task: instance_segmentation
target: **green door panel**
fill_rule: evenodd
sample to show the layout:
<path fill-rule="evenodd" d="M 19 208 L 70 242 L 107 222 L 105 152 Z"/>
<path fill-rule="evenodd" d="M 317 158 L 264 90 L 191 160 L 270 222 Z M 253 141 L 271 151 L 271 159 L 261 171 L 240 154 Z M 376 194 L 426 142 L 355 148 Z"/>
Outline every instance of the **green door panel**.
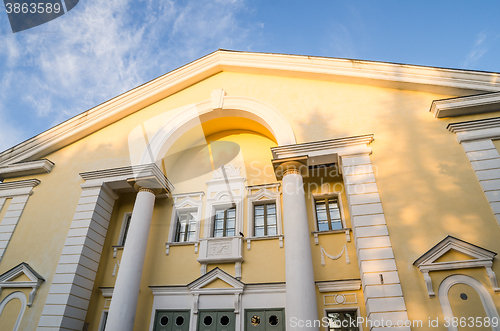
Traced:
<path fill-rule="evenodd" d="M 173 312 L 173 320 L 172 331 L 189 331 L 190 312 L 188 311 L 175 311 L 177 312 Z"/>
<path fill-rule="evenodd" d="M 284 311 L 282 310 L 267 310 L 265 313 L 266 318 L 265 319 L 266 327 L 265 331 L 280 331 L 285 330 Z"/>
<path fill-rule="evenodd" d="M 190 310 L 156 310 L 155 317 L 154 326 L 153 331 L 189 331 Z"/>
<path fill-rule="evenodd" d="M 266 315 L 264 310 L 260 311 L 247 310 L 245 313 L 245 330 L 250 331 L 265 331 L 266 329 Z"/>
<path fill-rule="evenodd" d="M 215 311 L 201 311 L 201 309 L 198 313 L 198 331 L 217 331 L 217 312 Z"/>
<path fill-rule="evenodd" d="M 218 311 L 217 314 L 217 331 L 235 331 L 235 315 L 234 311 Z"/>
<path fill-rule="evenodd" d="M 173 322 L 173 316 L 172 318 L 173 313 L 172 311 L 158 310 L 157 309 L 155 316 L 154 328 L 152 329 L 155 331 L 171 331 Z"/>

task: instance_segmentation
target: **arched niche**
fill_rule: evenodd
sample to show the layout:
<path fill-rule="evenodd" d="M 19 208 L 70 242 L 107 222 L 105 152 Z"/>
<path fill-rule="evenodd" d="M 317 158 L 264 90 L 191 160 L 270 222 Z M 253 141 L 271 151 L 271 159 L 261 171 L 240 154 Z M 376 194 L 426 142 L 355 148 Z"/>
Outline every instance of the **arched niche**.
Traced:
<path fill-rule="evenodd" d="M 25 294 L 19 291 L 17 291 L 10 294 L 6 297 L 0 302 L 0 317 L 6 317 L 2 315 L 7 304 L 13 300 L 18 299 L 21 303 L 21 307 L 19 313 L 18 313 L 16 321 L 12 330 L 4 330 L 7 331 L 18 331 L 23 316 L 27 305 L 27 300 Z"/>
<path fill-rule="evenodd" d="M 277 110 L 273 107 L 261 101 L 250 98 L 237 96 L 229 97 L 225 96 L 224 90 L 216 90 L 212 92 L 212 99 L 194 105 L 177 114 L 160 127 L 149 142 L 143 152 L 140 163 L 143 164 L 158 163 L 164 157 L 175 142 L 186 133 L 194 128 L 201 127 L 203 123 L 219 118 L 239 118 L 253 121 L 261 125 L 271 134 L 273 139 L 280 146 L 288 145 L 297 143 L 292 129 L 286 118 Z"/>
<path fill-rule="evenodd" d="M 458 274 L 449 276 L 442 281 L 439 287 L 438 294 L 444 317 L 449 319 L 451 321 L 454 316 L 450 302 L 449 296 L 449 292 L 452 287 L 457 284 L 463 284 L 468 285 L 476 291 L 480 298 L 487 316 L 491 319 L 496 318 L 498 322 L 500 322 L 500 318 L 490 295 L 482 283 L 470 276 Z M 459 329 L 451 324 L 446 328 L 450 331 L 457 331 Z M 495 331 L 500 331 L 500 323 L 495 327 L 491 325 L 491 329 Z M 461 316 L 455 316 L 459 318 Z"/>

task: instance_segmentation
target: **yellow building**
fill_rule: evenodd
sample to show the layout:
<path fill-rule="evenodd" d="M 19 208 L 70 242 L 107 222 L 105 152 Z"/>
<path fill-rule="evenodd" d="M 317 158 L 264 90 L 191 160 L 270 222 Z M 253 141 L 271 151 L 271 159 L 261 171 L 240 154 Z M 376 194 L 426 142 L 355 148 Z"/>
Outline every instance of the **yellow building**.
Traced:
<path fill-rule="evenodd" d="M 176 331 L 265 330 L 499 330 L 500 291 L 496 277 L 500 270 L 495 254 L 500 251 L 500 74 L 354 60 L 219 50 L 91 109 L 0 154 L 0 330 Z"/>

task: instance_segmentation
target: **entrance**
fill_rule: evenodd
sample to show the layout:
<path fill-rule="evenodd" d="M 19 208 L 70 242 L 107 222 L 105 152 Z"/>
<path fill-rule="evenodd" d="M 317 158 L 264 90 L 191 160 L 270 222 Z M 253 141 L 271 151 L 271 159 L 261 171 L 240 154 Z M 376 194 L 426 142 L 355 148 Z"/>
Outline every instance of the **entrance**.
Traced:
<path fill-rule="evenodd" d="M 198 324 L 198 331 L 235 331 L 235 315 L 234 311 L 228 310 L 200 310 L 198 314 L 199 315 Z"/>
<path fill-rule="evenodd" d="M 247 309 L 245 312 L 245 331 L 285 331 L 285 322 L 284 309 L 276 309 L 262 310 Z"/>
<path fill-rule="evenodd" d="M 189 331 L 190 310 L 156 310 L 154 325 L 153 331 Z"/>

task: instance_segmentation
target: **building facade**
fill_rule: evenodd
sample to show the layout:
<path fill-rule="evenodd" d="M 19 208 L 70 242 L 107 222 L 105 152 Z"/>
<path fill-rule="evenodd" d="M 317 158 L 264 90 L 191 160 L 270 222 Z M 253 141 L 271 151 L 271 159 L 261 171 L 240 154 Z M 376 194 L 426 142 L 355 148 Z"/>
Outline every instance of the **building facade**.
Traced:
<path fill-rule="evenodd" d="M 500 289 L 496 277 L 500 270 L 496 255 L 500 247 L 500 74 L 331 58 L 238 52 L 219 50 L 106 102 L 0 154 L 0 330 L 174 331 L 237 330 L 499 330 Z"/>

